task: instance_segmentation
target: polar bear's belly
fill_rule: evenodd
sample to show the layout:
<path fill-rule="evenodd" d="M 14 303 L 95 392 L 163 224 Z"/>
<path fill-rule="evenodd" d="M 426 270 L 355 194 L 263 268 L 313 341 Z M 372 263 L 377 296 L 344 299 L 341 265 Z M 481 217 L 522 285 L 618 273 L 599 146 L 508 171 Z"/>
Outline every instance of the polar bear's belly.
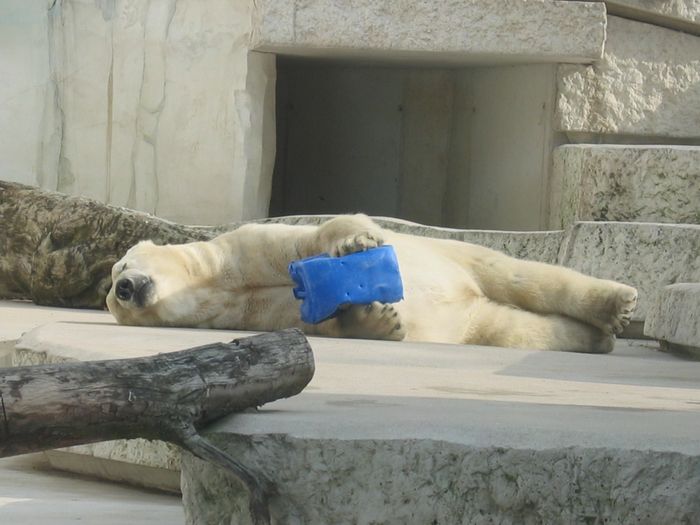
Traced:
<path fill-rule="evenodd" d="M 483 298 L 483 294 L 467 268 L 450 259 L 428 249 L 415 251 L 415 246 L 396 246 L 404 287 L 404 300 L 395 306 L 407 330 L 406 340 L 428 340 L 438 342 L 453 342 L 463 340 L 468 327 L 474 306 Z"/>

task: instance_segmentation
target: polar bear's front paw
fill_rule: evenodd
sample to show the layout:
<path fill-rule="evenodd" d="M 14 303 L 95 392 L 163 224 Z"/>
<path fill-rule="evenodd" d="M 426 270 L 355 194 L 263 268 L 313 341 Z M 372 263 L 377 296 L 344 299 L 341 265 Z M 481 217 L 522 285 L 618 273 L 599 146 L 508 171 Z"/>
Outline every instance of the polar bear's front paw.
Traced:
<path fill-rule="evenodd" d="M 390 304 L 384 304 L 376 302 L 366 305 L 353 305 L 349 307 L 339 315 L 339 320 L 344 329 L 346 337 L 375 339 L 399 341 L 404 339 L 406 334 L 404 326 L 396 309 Z"/>
<path fill-rule="evenodd" d="M 637 290 L 629 286 L 619 284 L 614 291 L 609 301 L 605 312 L 596 324 L 602 329 L 604 333 L 611 335 L 620 335 L 629 324 L 637 303 Z"/>
<path fill-rule="evenodd" d="M 342 239 L 336 244 L 331 251 L 331 255 L 338 257 L 375 248 L 383 245 L 384 239 L 379 231 L 364 231 Z"/>

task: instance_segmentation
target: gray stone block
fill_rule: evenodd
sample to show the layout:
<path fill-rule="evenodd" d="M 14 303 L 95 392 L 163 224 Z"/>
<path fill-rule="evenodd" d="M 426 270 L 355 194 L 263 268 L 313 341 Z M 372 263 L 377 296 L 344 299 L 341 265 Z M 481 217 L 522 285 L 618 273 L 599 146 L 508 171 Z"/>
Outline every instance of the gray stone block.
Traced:
<path fill-rule="evenodd" d="M 639 135 L 669 137 L 700 137 L 700 37 L 660 27 L 610 16 L 608 22 L 606 49 L 602 60 L 590 66 L 574 65 L 560 65 L 558 72 L 558 93 L 556 119 L 558 129 L 565 132 Z"/>
<path fill-rule="evenodd" d="M 428 237 L 450 239 L 472 243 L 498 250 L 515 257 L 549 263 L 556 263 L 559 247 L 565 235 L 564 231 L 506 231 L 484 230 L 467 230 L 428 226 L 393 218 L 377 218 L 376 221 L 383 227 L 397 232 Z"/>
<path fill-rule="evenodd" d="M 542 450 L 468 447 L 440 441 L 398 440 L 299 440 L 277 435 L 263 438 L 216 434 L 212 440 L 242 462 L 260 469 L 274 480 L 281 495 L 272 502 L 273 523 L 327 524 L 332 523 L 382 523 L 386 524 L 433 523 L 455 524 L 522 523 L 570 524 L 575 523 L 635 523 L 651 525 L 662 523 L 691 523 L 700 511 L 696 496 L 700 486 L 700 458 L 671 453 L 570 447 Z M 183 487 L 186 518 L 188 524 L 248 523 L 246 492 L 240 485 L 223 475 L 221 470 L 186 454 Z"/>
<path fill-rule="evenodd" d="M 605 7 L 600 3 L 555 1 L 533 2 L 518 0 L 439 2 L 423 0 L 408 3 L 371 0 L 358 0 L 351 2 L 339 2 L 327 0 L 265 0 L 256 2 L 258 9 L 252 36 L 252 48 L 259 51 L 308 56 L 371 58 L 398 60 L 425 60 L 462 63 L 479 62 L 588 62 L 600 58 L 605 37 Z"/>
<path fill-rule="evenodd" d="M 570 228 L 559 252 L 559 264 L 563 265 L 596 277 L 616 280 L 636 287 L 639 292 L 638 305 L 633 317 L 634 322 L 644 320 L 658 291 L 665 286 L 679 282 L 700 282 L 700 226 L 652 223 L 606 222 L 578 222 Z"/>
<path fill-rule="evenodd" d="M 518 351 L 494 348 L 352 342 L 333 343 L 312 338 L 318 372 L 308 389 L 294 398 L 277 401 L 254 413 L 236 414 L 208 428 L 205 436 L 244 464 L 271 479 L 278 493 L 271 501 L 272 523 L 612 523 L 684 523 L 700 512 L 696 495 L 700 487 L 699 411 L 692 403 L 697 397 L 700 363 L 686 363 L 668 356 L 635 354 L 600 356 Z M 182 465 L 182 492 L 188 524 L 248 523 L 246 492 L 218 468 L 185 454 Z"/>
<path fill-rule="evenodd" d="M 462 241 L 477 244 L 501 251 L 511 256 L 526 259 L 534 260 L 553 264 L 557 262 L 559 247 L 565 235 L 564 231 L 555 230 L 551 231 L 506 231 L 484 230 L 466 230 L 424 225 L 400 219 L 383 217 L 372 217 L 383 228 L 402 233 L 413 235 Z M 333 217 L 329 215 L 298 215 L 263 219 L 252 222 L 265 223 L 306 224 L 318 225 Z M 237 224 L 223 226 L 221 231 L 225 231 L 236 228 Z"/>
<path fill-rule="evenodd" d="M 700 223 L 700 147 L 686 146 L 632 146 L 583 144 L 561 146 L 554 151 L 551 196 L 550 228 L 563 228 L 576 221 L 632 221 L 643 222 Z"/>
<path fill-rule="evenodd" d="M 661 340 L 663 349 L 683 353 L 700 360 L 700 283 L 680 283 L 662 288 L 657 294 L 652 304 L 644 326 L 644 335 Z"/>

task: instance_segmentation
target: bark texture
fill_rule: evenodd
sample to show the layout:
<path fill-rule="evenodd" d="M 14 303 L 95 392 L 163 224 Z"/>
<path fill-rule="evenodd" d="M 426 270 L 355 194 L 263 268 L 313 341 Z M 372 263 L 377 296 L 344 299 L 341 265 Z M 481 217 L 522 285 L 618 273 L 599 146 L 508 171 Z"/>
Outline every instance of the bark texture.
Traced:
<path fill-rule="evenodd" d="M 307 340 L 299 330 L 292 329 L 237 340 L 227 344 L 217 343 L 182 351 L 135 359 L 69 363 L 0 369 L 0 457 L 99 441 L 139 437 L 174 442 L 201 458 L 213 462 L 232 473 L 249 488 L 255 522 L 267 523 L 267 499 L 274 489 L 271 482 L 248 468 L 201 437 L 196 430 L 224 415 L 300 393 L 315 373 L 313 355 Z"/>
<path fill-rule="evenodd" d="M 111 285 L 110 272 L 112 265 L 132 246 L 141 240 L 150 239 L 159 244 L 188 242 L 209 239 L 220 233 L 221 229 L 178 225 L 141 212 L 106 205 L 94 200 L 45 191 L 19 184 L 0 181 L 0 299 L 30 299 L 37 304 L 74 307 L 103 308 L 106 295 Z"/>

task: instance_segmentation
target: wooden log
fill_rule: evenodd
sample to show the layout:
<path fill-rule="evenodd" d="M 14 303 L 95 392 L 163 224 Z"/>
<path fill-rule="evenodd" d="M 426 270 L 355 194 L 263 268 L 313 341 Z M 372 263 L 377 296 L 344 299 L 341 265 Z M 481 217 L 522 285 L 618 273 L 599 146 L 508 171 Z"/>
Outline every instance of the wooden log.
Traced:
<path fill-rule="evenodd" d="M 314 370 L 313 354 L 307 340 L 299 330 L 291 329 L 237 340 L 227 344 L 217 343 L 181 351 L 140 358 L 89 362 L 78 362 L 0 369 L 0 457 L 105 440 L 140 437 L 174 442 L 201 458 L 218 464 L 241 479 L 249 489 L 255 522 L 267 524 L 267 499 L 273 490 L 272 484 L 208 442 L 198 434 L 198 429 L 227 414 L 299 393 L 311 380 Z"/>

